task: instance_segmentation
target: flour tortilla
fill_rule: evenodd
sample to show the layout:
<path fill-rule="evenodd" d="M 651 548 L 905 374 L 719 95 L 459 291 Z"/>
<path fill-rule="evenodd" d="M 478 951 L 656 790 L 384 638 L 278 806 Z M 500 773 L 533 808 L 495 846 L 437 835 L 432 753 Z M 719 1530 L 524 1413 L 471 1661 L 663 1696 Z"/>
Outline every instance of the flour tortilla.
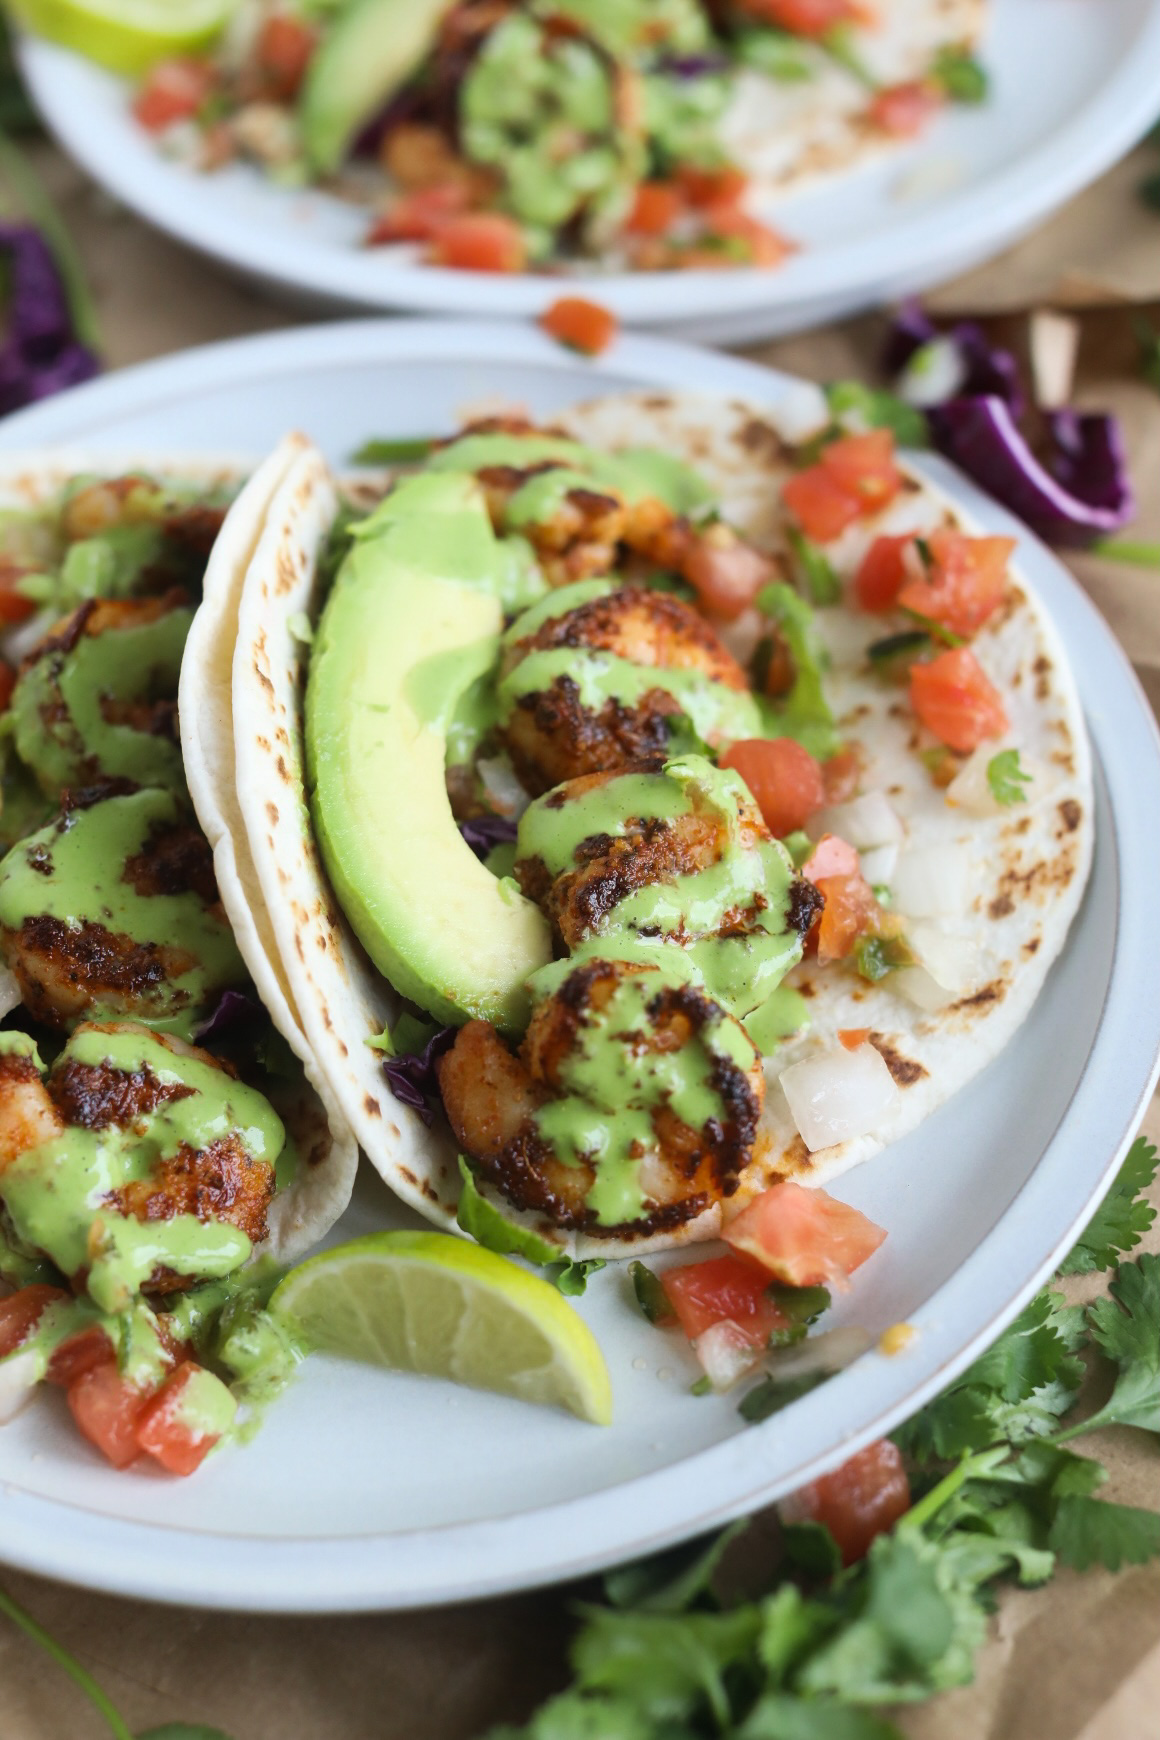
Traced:
<path fill-rule="evenodd" d="M 1076 691 L 1052 626 L 1015 562 L 1009 605 L 976 637 L 974 651 L 1003 694 L 1011 719 L 1010 741 L 1037 772 L 1028 803 L 983 819 L 949 805 L 909 746 L 916 725 L 899 693 L 857 672 L 864 646 L 884 632 L 881 620 L 834 609 L 818 613 L 834 659 L 826 689 L 839 724 L 856 736 L 867 757 L 862 786 L 887 790 L 907 829 L 905 849 L 954 844 L 972 853 L 972 903 L 940 928 L 974 945 L 972 980 L 950 1006 L 928 1014 L 886 987 L 804 964 L 792 976 L 810 1000 L 813 1028 L 766 1061 L 767 1101 L 753 1161 L 729 1210 L 780 1178 L 819 1186 L 918 1125 L 999 1053 L 1025 1017 L 1067 935 L 1090 865 L 1093 813 L 1089 753 Z M 372 1163 L 397 1193 L 436 1222 L 450 1223 L 457 1191 L 453 1141 L 441 1123 L 431 1130 L 386 1093 L 378 1058 L 365 1042 L 392 1019 L 398 1002 L 352 938 L 334 903 L 312 838 L 305 798 L 301 733 L 303 649 L 288 627 L 297 612 L 317 613 L 316 562 L 334 512 L 334 488 L 319 455 L 300 460 L 274 498 L 263 542 L 245 578 L 234 667 L 234 720 L 239 790 L 253 794 L 243 818 L 287 975 L 312 1043 Z M 595 446 L 655 446 L 698 467 L 719 493 L 725 516 L 771 552 L 783 547 L 777 496 L 791 468 L 787 448 L 765 412 L 744 403 L 643 392 L 571 408 L 555 424 Z M 839 1029 L 866 1028 L 898 1087 L 898 1109 L 886 1126 L 856 1140 L 808 1154 L 794 1125 L 778 1077 L 790 1063 L 834 1046 Z M 928 532 L 943 524 L 975 531 L 942 494 L 911 478 L 888 510 L 826 548 L 842 575 L 852 574 L 872 537 L 889 532 Z M 493 1198 L 497 1207 L 574 1255 L 620 1257 L 710 1239 L 721 1230 L 719 1204 L 677 1232 L 638 1239 L 565 1235 Z M 735 632 L 756 632 L 756 614 Z"/>
<path fill-rule="evenodd" d="M 178 700 L 182 750 L 187 782 L 198 819 L 212 849 L 218 889 L 243 959 L 270 1018 L 301 1064 L 307 1081 L 272 1095 L 299 1151 L 299 1167 L 289 1185 L 277 1194 L 268 1216 L 269 1232 L 265 1247 L 282 1260 L 293 1260 L 324 1234 L 348 1205 L 359 1158 L 354 1136 L 306 1037 L 284 972 L 266 908 L 256 893 L 257 882 L 249 852 L 235 776 L 231 688 L 232 660 L 242 583 L 261 538 L 271 497 L 306 445 L 303 437 L 289 436 L 251 476 L 234 503 L 212 550 L 204 580 L 202 602 L 194 618 L 183 657 Z"/>
<path fill-rule="evenodd" d="M 804 43 L 801 51 L 815 68 L 809 81 L 782 82 L 747 68 L 737 79 L 734 97 L 720 125 L 719 136 L 726 153 L 752 176 L 757 207 L 806 187 L 820 175 L 845 168 L 900 143 L 867 119 L 871 95 L 865 84 L 824 50 Z M 922 79 L 940 48 L 974 50 L 986 24 L 987 0 L 880 0 L 878 28 L 854 30 L 856 53 L 878 86 L 889 87 Z"/>

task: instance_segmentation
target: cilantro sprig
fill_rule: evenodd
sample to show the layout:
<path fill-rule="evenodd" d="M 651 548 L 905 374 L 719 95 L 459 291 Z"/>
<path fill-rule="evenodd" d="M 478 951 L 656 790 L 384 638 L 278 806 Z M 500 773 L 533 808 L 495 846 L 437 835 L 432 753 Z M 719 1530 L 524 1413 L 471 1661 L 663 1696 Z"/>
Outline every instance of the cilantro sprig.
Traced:
<path fill-rule="evenodd" d="M 1031 775 L 1022 768 L 1019 751 L 1015 749 L 1008 749 L 995 754 L 987 763 L 986 776 L 991 793 L 996 802 L 1004 806 L 1027 802 L 1027 796 L 1024 787 L 1031 783 Z"/>

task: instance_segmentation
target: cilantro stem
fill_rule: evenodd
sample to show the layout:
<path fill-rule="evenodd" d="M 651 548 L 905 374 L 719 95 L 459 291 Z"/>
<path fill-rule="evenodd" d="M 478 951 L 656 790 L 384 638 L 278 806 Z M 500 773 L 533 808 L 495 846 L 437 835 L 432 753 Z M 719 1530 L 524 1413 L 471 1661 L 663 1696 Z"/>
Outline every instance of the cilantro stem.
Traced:
<path fill-rule="evenodd" d="M 74 1657 L 45 1630 L 7 1593 L 0 1588 L 0 1611 L 37 1644 L 62 1668 L 99 1711 L 106 1722 L 115 1740 L 133 1740 L 133 1736 L 120 1714 L 99 1685 Z"/>
<path fill-rule="evenodd" d="M 1091 552 L 1107 559 L 1143 567 L 1160 568 L 1160 543 L 1144 542 L 1113 538 L 1096 540 L 1091 547 Z"/>
<path fill-rule="evenodd" d="M 961 1488 L 969 1479 L 984 1476 L 1010 1456 L 1010 1446 L 999 1445 L 985 1451 L 967 1456 L 916 1504 L 905 1515 L 898 1524 L 898 1529 L 920 1530 Z"/>

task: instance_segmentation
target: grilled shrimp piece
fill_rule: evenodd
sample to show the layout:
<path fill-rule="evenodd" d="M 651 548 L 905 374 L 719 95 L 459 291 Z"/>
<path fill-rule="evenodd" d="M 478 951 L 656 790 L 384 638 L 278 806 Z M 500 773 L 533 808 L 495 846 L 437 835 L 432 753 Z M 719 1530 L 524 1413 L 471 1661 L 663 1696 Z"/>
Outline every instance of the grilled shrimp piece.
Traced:
<path fill-rule="evenodd" d="M 158 1244 L 164 1246 L 164 1223 L 182 1215 L 237 1228 L 255 1245 L 267 1235 L 267 1213 L 275 1191 L 274 1161 L 282 1138 L 281 1124 L 259 1095 L 235 1082 L 231 1072 L 209 1053 L 169 1035 L 158 1035 L 131 1022 L 81 1025 L 45 1077 L 32 1054 L 0 1053 L 0 1200 L 4 1199 L 6 1178 L 15 1211 L 28 1196 L 27 1176 L 18 1199 L 12 1183 L 15 1164 L 45 1143 L 75 1135 L 79 1144 L 99 1135 L 106 1160 L 82 1176 L 83 1207 L 97 1222 L 102 1212 L 158 1227 Z M 164 1127 L 165 1107 L 206 1092 L 208 1082 L 215 1095 L 212 1139 L 198 1148 Z M 46 1252 L 78 1281 L 95 1249 L 91 1233 L 79 1262 L 80 1247 L 74 1242 Z M 147 1278 L 147 1291 L 164 1294 L 189 1286 L 197 1279 L 158 1264 Z M 120 1044 L 132 1056 L 132 1068 L 101 1053 Z M 122 1181 L 102 1190 L 98 1185 L 103 1173 Z"/>
<path fill-rule="evenodd" d="M 46 1025 L 66 1030 L 88 1017 L 131 1017 L 145 1022 L 192 1025 L 226 986 L 241 983 L 246 975 L 217 892 L 210 847 L 168 792 L 149 790 L 123 795 L 77 793 L 62 817 L 18 843 L 0 863 L 0 954 L 15 978 L 30 1016 Z"/>
<path fill-rule="evenodd" d="M 208 556 L 227 512 L 226 506 L 200 501 L 184 502 L 173 500 L 162 484 L 145 475 L 129 474 L 87 483 L 70 496 L 63 509 L 60 526 L 68 542 L 78 541 L 132 525 L 156 524 L 166 535 L 198 556 Z"/>
<path fill-rule="evenodd" d="M 687 687 L 710 697 L 709 683 L 746 698 L 746 675 L 704 618 L 676 595 L 630 585 L 591 599 L 545 622 L 509 647 L 501 677 L 501 695 L 508 697 L 501 734 L 521 782 L 533 795 L 581 775 L 616 769 L 635 759 L 668 750 L 674 721 L 684 710 L 681 699 L 665 685 L 664 674 L 678 672 Z M 614 670 L 606 682 L 607 696 L 595 707 L 582 699 L 585 664 L 597 673 L 611 662 L 601 654 L 659 674 L 656 687 L 618 681 Z M 524 690 L 519 667 L 535 654 L 562 653 L 565 668 L 542 686 Z M 732 729 L 726 735 L 746 735 L 747 731 Z"/>
<path fill-rule="evenodd" d="M 178 743 L 176 693 L 184 644 L 193 618 L 185 592 L 174 588 L 161 597 L 132 600 L 96 599 L 85 602 L 54 628 L 24 659 L 11 701 L 17 751 L 49 797 L 58 798 L 65 789 L 119 780 L 180 790 L 183 786 L 182 758 Z"/>
<path fill-rule="evenodd" d="M 751 1156 L 765 1092 L 760 1057 L 740 1025 L 704 993 L 689 985 L 672 986 L 657 968 L 597 959 L 571 970 L 558 990 L 538 1003 L 519 1051 L 514 1055 L 487 1021 L 471 1020 L 437 1064 L 440 1089 L 452 1128 L 481 1178 L 520 1210 L 543 1214 L 554 1226 L 600 1236 L 649 1234 L 677 1228 L 733 1192 Z"/>
<path fill-rule="evenodd" d="M 630 511 L 616 493 L 578 486 L 567 489 L 554 505 L 550 519 L 522 523 L 517 527 L 532 545 L 546 580 L 554 588 L 609 571 L 615 564 L 618 544 L 624 537 Z M 561 468 L 553 461 L 546 461 L 523 469 L 509 465 L 485 466 L 477 475 L 486 497 L 489 511 L 495 528 L 513 530 L 507 514 L 513 497 L 532 480 Z"/>

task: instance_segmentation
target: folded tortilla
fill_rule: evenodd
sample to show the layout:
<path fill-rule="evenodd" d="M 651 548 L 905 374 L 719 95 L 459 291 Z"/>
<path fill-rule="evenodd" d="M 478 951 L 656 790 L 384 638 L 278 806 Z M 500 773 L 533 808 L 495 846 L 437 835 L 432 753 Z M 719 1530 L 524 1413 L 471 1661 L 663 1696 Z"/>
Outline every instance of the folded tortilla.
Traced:
<path fill-rule="evenodd" d="M 1051 622 L 1015 557 L 1007 603 L 976 636 L 972 648 L 1002 696 L 1011 720 L 1010 742 L 1035 772 L 1027 801 L 986 815 L 950 804 L 916 755 L 916 721 L 895 690 L 864 671 L 864 648 L 884 633 L 882 619 L 838 608 L 817 612 L 833 658 L 825 688 L 839 729 L 858 742 L 865 758 L 862 788 L 887 793 L 905 828 L 903 855 L 948 850 L 969 856 L 969 903 L 953 917 L 924 920 L 956 953 L 965 982 L 936 1009 L 922 1009 L 890 986 L 804 961 L 788 978 L 808 999 L 812 1025 L 766 1060 L 767 1096 L 754 1154 L 729 1210 L 781 1178 L 819 1186 L 913 1128 L 949 1099 L 1003 1049 L 1031 1009 L 1077 910 L 1090 865 L 1094 817 L 1089 750 L 1075 686 Z M 321 455 L 308 449 L 290 467 L 272 501 L 263 534 L 242 586 L 233 669 L 236 807 L 289 990 L 321 1067 L 370 1160 L 397 1194 L 437 1224 L 452 1224 L 459 1185 L 453 1140 L 441 1119 L 431 1128 L 387 1092 L 379 1054 L 367 1044 L 397 1017 L 399 1000 L 352 936 L 331 891 L 312 835 L 304 776 L 303 697 L 308 650 L 301 618 L 315 619 L 321 606 L 318 563 L 336 508 L 336 488 Z M 640 392 L 578 406 L 556 416 L 554 426 L 595 447 L 657 447 L 697 468 L 717 492 L 724 516 L 756 543 L 775 552 L 784 548 L 779 490 L 792 468 L 787 447 L 766 413 L 752 404 Z M 809 1153 L 778 1081 L 788 1065 L 832 1049 L 847 1029 L 866 1029 L 897 1088 L 896 1102 L 881 1130 Z M 889 533 L 927 534 L 943 525 L 978 532 L 943 493 L 910 475 L 888 510 L 852 528 L 825 550 L 842 578 L 852 576 L 872 538 Z M 720 1203 L 674 1232 L 649 1236 L 566 1234 L 491 1197 L 501 1212 L 576 1256 L 623 1256 L 709 1239 L 721 1230 Z M 757 632 L 743 619 L 734 636 Z"/>

